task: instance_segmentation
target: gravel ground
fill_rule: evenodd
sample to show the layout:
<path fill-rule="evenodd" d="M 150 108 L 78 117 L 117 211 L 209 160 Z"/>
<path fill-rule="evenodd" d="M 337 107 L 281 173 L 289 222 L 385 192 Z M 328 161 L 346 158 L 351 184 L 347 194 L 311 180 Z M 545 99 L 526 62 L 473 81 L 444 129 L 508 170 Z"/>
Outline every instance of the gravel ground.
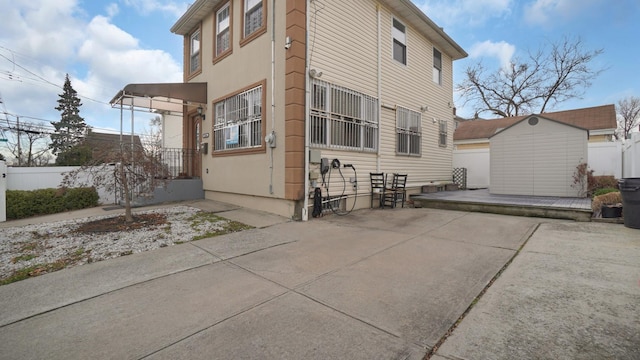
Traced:
<path fill-rule="evenodd" d="M 79 233 L 74 231 L 80 226 L 89 221 L 113 217 L 114 215 L 100 216 L 73 220 L 0 229 L 0 280 L 6 279 L 17 271 L 26 271 L 30 277 L 59 269 L 146 251 L 185 242 L 203 234 L 223 231 L 230 221 L 225 219 L 207 216 L 194 221 L 192 217 L 203 211 L 187 206 L 174 206 L 176 207 L 140 212 L 135 214 L 144 214 L 151 213 L 166 215 L 166 223 L 162 225 L 127 231 L 94 233 Z"/>

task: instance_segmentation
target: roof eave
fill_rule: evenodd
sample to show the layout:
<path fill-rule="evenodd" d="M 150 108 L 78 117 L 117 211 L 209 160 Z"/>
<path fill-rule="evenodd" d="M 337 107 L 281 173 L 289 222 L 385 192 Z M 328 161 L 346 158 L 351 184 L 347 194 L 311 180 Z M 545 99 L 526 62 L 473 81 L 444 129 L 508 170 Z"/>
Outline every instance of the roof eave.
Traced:
<path fill-rule="evenodd" d="M 421 10 L 409 0 L 383 0 L 385 4 L 399 14 L 405 16 L 407 21 L 411 22 L 418 31 L 435 42 L 439 49 L 450 56 L 455 60 L 466 58 L 468 55 L 464 49 L 458 44 L 447 34 Z"/>
<path fill-rule="evenodd" d="M 186 35 L 193 30 L 195 26 L 217 6 L 222 0 L 196 0 L 176 22 L 170 29 L 171 32 L 180 35 Z"/>

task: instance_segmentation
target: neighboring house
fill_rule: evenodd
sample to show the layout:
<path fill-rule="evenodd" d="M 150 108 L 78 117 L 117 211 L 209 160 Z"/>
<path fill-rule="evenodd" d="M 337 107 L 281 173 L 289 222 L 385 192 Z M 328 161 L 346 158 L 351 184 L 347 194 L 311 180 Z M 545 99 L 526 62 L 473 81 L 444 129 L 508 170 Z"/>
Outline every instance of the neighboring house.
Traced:
<path fill-rule="evenodd" d="M 622 175 L 622 167 L 621 146 L 620 142 L 614 141 L 614 133 L 617 128 L 615 106 L 613 104 L 594 107 L 538 114 L 542 117 L 572 126 L 588 130 L 588 155 L 584 159 L 594 171 L 595 175 L 610 175 L 620 179 Z M 520 116 L 488 120 L 477 119 L 461 121 L 453 136 L 454 148 L 454 168 L 467 168 L 467 188 L 486 188 L 492 184 L 490 173 L 490 138 L 500 131 L 521 121 L 531 115 Z"/>
<path fill-rule="evenodd" d="M 549 119 L 575 126 L 589 130 L 589 143 L 613 141 L 615 131 L 617 127 L 615 106 L 611 104 L 595 107 L 544 113 L 539 115 Z M 531 115 L 528 115 L 511 117 L 487 120 L 480 119 L 461 122 L 459 127 L 455 130 L 453 138 L 455 149 L 462 150 L 482 148 L 489 148 L 489 138 L 499 131 L 516 123 Z"/>
<path fill-rule="evenodd" d="M 351 164 L 357 171 L 341 167 L 342 176 L 334 168 L 330 180 L 331 195 L 349 195 L 347 207 L 357 198 L 356 208 L 369 206 L 369 172 L 408 173 L 408 186 L 418 189 L 420 185 L 432 181 L 452 181 L 453 90 L 453 61 L 467 56 L 464 50 L 409 0 L 325 0 L 321 2 L 308 0 L 263 1 L 257 0 L 196 0 L 170 30 L 184 37 L 184 77 L 186 83 L 206 83 L 207 105 L 202 116 L 185 100 L 182 145 L 201 149 L 203 187 L 207 198 L 263 210 L 297 219 L 307 219 L 311 210 L 314 188 L 325 182 L 320 174 L 320 158 L 339 159 L 342 164 Z"/>
<path fill-rule="evenodd" d="M 131 149 L 134 149 L 136 153 L 142 154 L 143 150 L 142 144 L 139 136 L 124 135 L 107 133 L 101 133 L 93 131 L 90 131 L 84 140 L 84 144 L 90 148 L 92 153 L 92 157 L 94 161 L 114 162 L 119 162 L 121 158 L 121 148 L 128 152 L 126 153 L 131 153 Z"/>

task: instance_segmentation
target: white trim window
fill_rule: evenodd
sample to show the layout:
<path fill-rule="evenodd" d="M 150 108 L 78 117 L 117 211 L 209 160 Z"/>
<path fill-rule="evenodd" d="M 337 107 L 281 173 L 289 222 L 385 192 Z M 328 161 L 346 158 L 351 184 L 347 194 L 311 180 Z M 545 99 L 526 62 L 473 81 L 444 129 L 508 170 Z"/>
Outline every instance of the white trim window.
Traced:
<path fill-rule="evenodd" d="M 395 18 L 393 18 L 392 34 L 393 42 L 393 59 L 406 66 L 407 62 L 407 56 L 406 33 L 406 26 L 399 21 Z"/>
<path fill-rule="evenodd" d="M 230 7 L 230 3 L 228 3 L 216 12 L 216 52 L 215 57 L 219 56 L 223 53 L 230 49 Z"/>
<path fill-rule="evenodd" d="M 442 55 L 434 46 L 433 51 L 433 81 L 437 84 L 441 85 L 442 83 Z"/>
<path fill-rule="evenodd" d="M 244 38 L 250 35 L 263 26 L 263 0 L 244 0 Z"/>
<path fill-rule="evenodd" d="M 421 155 L 421 113 L 401 107 L 396 107 L 396 153 L 400 155 L 419 156 Z"/>
<path fill-rule="evenodd" d="M 326 82 L 314 79 L 312 83 L 310 111 L 310 134 L 312 146 L 346 150 L 367 151 L 376 151 L 378 146 L 377 142 L 378 132 L 378 99 L 347 88 L 342 87 Z"/>
<path fill-rule="evenodd" d="M 214 105 L 215 118 L 214 123 L 214 151 L 219 151 L 260 147 L 262 144 L 262 85 L 256 87 L 242 92 L 217 102 Z"/>
<path fill-rule="evenodd" d="M 439 146 L 442 147 L 447 147 L 448 125 L 446 120 L 439 120 Z"/>
<path fill-rule="evenodd" d="M 199 29 L 195 31 L 190 35 L 190 60 L 189 65 L 190 73 L 193 73 L 200 69 L 200 31 Z"/>

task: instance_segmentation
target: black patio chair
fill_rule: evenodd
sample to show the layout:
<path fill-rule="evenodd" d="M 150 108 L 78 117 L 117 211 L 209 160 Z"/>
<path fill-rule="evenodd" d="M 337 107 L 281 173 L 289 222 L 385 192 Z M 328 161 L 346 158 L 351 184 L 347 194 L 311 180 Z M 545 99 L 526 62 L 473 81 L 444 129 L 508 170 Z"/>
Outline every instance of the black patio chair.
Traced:
<path fill-rule="evenodd" d="M 371 208 L 373 208 L 374 200 L 377 196 L 378 202 L 378 206 L 381 207 L 383 206 L 383 202 L 385 187 L 385 178 L 384 173 L 370 173 L 371 193 Z"/>
<path fill-rule="evenodd" d="M 403 208 L 406 200 L 406 188 L 407 174 L 400 174 L 394 173 L 391 181 L 386 180 L 387 185 L 384 190 L 383 195 L 382 206 L 383 208 L 388 205 L 392 208 L 396 207 L 397 203 L 400 203 Z"/>

